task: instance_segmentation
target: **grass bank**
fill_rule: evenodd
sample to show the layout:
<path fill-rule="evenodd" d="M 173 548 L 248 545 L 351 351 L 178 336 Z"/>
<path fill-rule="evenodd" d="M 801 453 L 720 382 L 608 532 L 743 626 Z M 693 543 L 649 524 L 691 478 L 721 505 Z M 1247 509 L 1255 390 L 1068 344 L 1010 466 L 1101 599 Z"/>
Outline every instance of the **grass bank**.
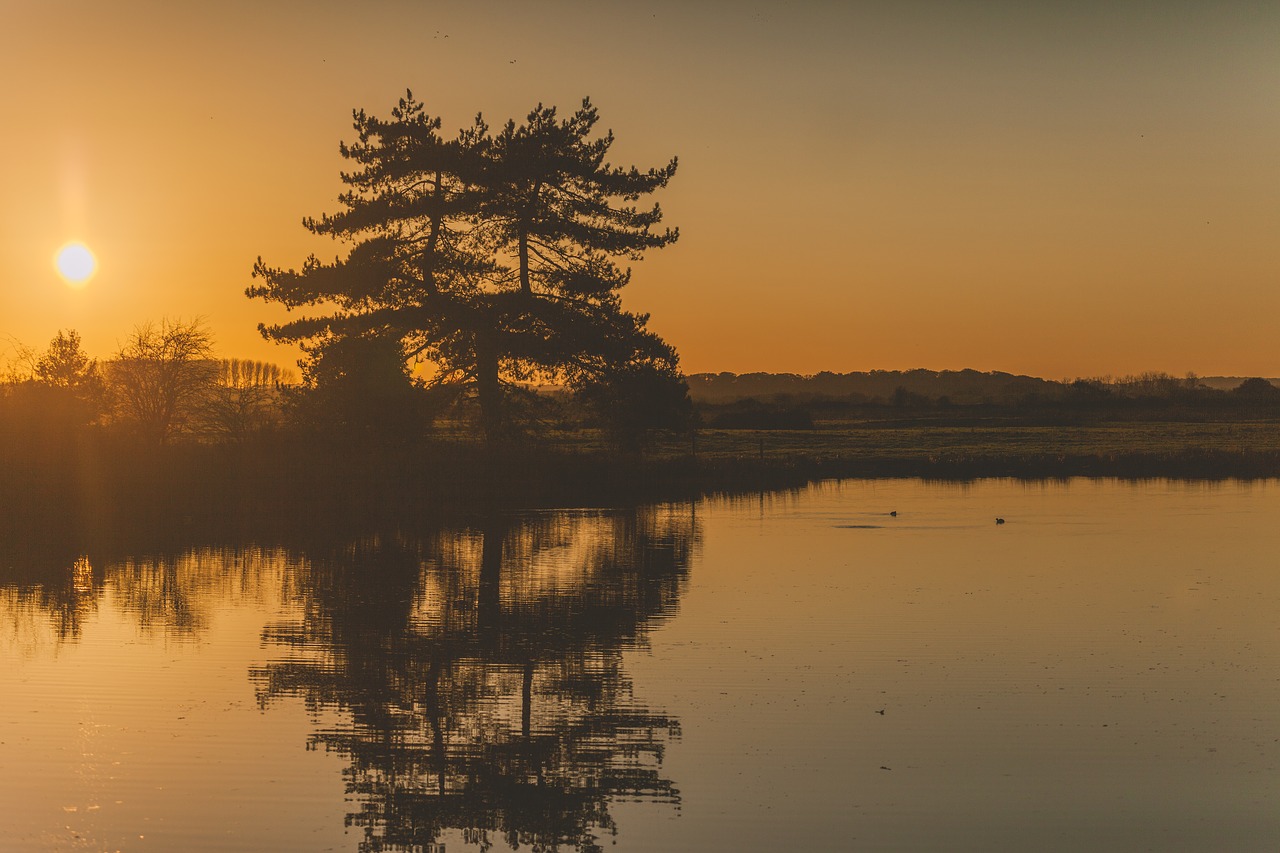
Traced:
<path fill-rule="evenodd" d="M 861 424 L 822 429 L 749 431 L 701 430 L 690 440 L 669 440 L 655 447 L 654 456 L 673 460 L 685 456 L 713 464 L 728 460 L 752 460 L 767 465 L 790 462 L 826 468 L 848 476 L 889 474 L 957 476 L 1030 476 L 1083 475 L 1205 477 L 1267 477 L 1280 475 L 1280 422 L 1139 422 L 1057 426 L 1008 424 L 947 426 Z"/>
<path fill-rule="evenodd" d="M 666 436 L 641 453 L 617 453 L 597 434 L 545 432 L 491 453 L 468 433 L 442 433 L 425 442 L 394 445 L 354 445 L 276 433 L 247 443 L 141 448 L 90 432 L 28 453 L 9 453 L 0 470 L 0 536 L 57 537 L 62 529 L 109 536 L 119 529 L 178 538 L 193 530 L 222 531 L 241 538 L 320 526 L 381 529 L 411 526 L 420 518 L 488 512 L 503 507 L 628 505 L 654 501 L 694 499 L 708 494 L 801 488 L 813 480 L 854 477 L 913 477 L 962 480 L 985 477 L 1060 478 L 1075 476 L 1212 479 L 1280 477 L 1280 422 L 1153 422 L 1067 426 L 999 425 L 941 426 L 862 424 L 812 430 L 701 430 L 692 435 Z"/>

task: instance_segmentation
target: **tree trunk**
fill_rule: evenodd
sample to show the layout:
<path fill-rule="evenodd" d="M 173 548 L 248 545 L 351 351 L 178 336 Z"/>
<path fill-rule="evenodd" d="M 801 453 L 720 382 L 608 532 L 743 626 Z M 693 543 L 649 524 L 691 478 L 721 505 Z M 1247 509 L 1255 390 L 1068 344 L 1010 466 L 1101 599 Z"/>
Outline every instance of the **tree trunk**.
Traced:
<path fill-rule="evenodd" d="M 496 444 L 502 433 L 503 421 L 502 391 L 499 379 L 499 364 L 496 350 L 489 341 L 478 338 L 476 344 L 477 372 L 477 392 L 481 413 L 482 426 L 487 444 L 491 446 Z"/>
<path fill-rule="evenodd" d="M 531 285 L 528 239 L 527 235 L 522 233 L 519 238 L 518 243 L 519 274 L 520 280 L 521 292 L 525 294 L 532 294 Z"/>

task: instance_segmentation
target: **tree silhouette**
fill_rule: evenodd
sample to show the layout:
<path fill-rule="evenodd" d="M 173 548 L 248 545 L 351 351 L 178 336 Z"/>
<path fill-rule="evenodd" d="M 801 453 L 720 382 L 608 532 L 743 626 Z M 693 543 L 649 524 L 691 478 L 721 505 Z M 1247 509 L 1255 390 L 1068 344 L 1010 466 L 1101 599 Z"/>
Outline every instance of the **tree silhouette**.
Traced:
<path fill-rule="evenodd" d="M 655 430 L 686 430 L 694 423 L 694 414 L 688 386 L 682 377 L 672 371 L 651 369 L 646 364 L 617 366 L 604 375 L 579 383 L 575 396 L 595 413 L 616 444 L 627 449 L 638 449 L 649 432 Z"/>
<path fill-rule="evenodd" d="M 354 335 L 381 335 L 405 343 L 406 358 L 424 358 L 439 366 L 434 383 L 459 383 L 475 392 L 487 437 L 496 438 L 507 424 L 504 387 L 517 380 L 554 379 L 575 386 L 608 381 L 615 372 L 646 370 L 678 380 L 675 350 L 646 328 L 647 316 L 622 311 L 618 294 L 631 275 L 617 260 L 640 260 L 644 252 L 674 243 L 678 232 L 655 230 L 662 217 L 660 207 L 637 208 L 636 201 L 668 184 L 677 162 L 646 171 L 611 166 L 606 160 L 614 136 L 593 136 L 599 113 L 587 100 L 571 117 L 558 120 L 555 109 L 538 105 L 521 125 L 511 121 L 495 137 L 481 117 L 451 140 L 440 136 L 441 123 L 408 93 L 385 121 L 358 111 L 353 115 L 357 141 L 339 150 L 357 168 L 341 177 L 350 188 L 339 197 L 340 212 L 303 220 L 306 229 L 352 244 L 346 256 L 327 264 L 312 256 L 298 270 L 270 267 L 259 257 L 247 295 L 293 307 L 322 306 L 333 312 L 260 328 L 267 338 L 301 343 L 315 358 L 337 340 Z"/>
<path fill-rule="evenodd" d="M 97 363 L 89 358 L 82 348 L 79 334 L 74 330 L 60 330 L 52 340 L 47 351 L 36 361 L 34 373 L 37 379 L 53 387 L 79 390 L 94 384 L 97 379 Z"/>
<path fill-rule="evenodd" d="M 147 323 L 137 327 L 108 367 L 108 381 L 119 412 L 125 420 L 133 423 L 145 441 L 158 445 L 165 444 L 174 434 L 187 427 L 201 408 L 218 375 L 218 365 L 212 361 L 212 337 L 201 321 L 166 320 L 158 325 Z"/>
<path fill-rule="evenodd" d="M 332 339 L 307 363 L 304 376 L 310 391 L 293 399 L 293 419 L 310 427 L 365 441 L 412 437 L 427 418 L 427 396 L 415 384 L 408 371 L 402 341 L 379 335 L 353 334 Z"/>
<path fill-rule="evenodd" d="M 74 330 L 60 330 L 51 341 L 47 350 L 34 361 L 32 379 L 24 383 L 16 401 L 33 418 L 33 427 L 43 432 L 64 430 L 97 421 L 103 413 L 105 389 L 99 365 L 83 351 L 79 334 Z"/>
<path fill-rule="evenodd" d="M 1264 378 L 1258 377 L 1253 377 L 1243 380 L 1232 392 L 1242 396 L 1256 398 L 1273 398 L 1280 397 L 1280 389 Z"/>
<path fill-rule="evenodd" d="M 217 362 L 217 379 L 206 395 L 200 418 L 206 431 L 210 434 L 229 441 L 241 441 L 282 421 L 282 384 L 292 381 L 292 373 L 273 364 L 252 360 L 225 358 Z"/>
<path fill-rule="evenodd" d="M 29 375 L 0 384 L 0 467 L 5 513 L 11 524 L 19 509 L 34 513 L 37 506 L 55 506 L 62 512 L 72 496 L 81 471 L 75 466 L 105 410 L 104 387 L 100 367 L 83 352 L 77 331 L 59 331 L 43 354 L 24 349 L 23 357 L 30 367 Z"/>

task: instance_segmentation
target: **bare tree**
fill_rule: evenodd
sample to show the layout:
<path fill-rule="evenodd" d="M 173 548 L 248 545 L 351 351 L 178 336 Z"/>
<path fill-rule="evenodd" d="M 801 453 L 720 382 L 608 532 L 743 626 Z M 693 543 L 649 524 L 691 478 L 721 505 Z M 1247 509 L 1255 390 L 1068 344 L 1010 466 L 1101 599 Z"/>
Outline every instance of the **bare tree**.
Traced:
<path fill-rule="evenodd" d="M 293 373 L 276 365 L 259 361 L 232 358 L 220 360 L 216 366 L 216 381 L 205 399 L 202 409 L 203 427 L 210 433 L 226 439 L 241 440 L 254 432 L 270 427 L 281 420 L 281 387 L 296 381 Z"/>
<path fill-rule="evenodd" d="M 158 325 L 149 322 L 137 327 L 108 367 L 108 377 L 118 416 L 134 424 L 146 440 L 157 445 L 166 444 L 173 436 L 190 428 L 193 416 L 199 411 L 217 378 L 218 366 L 212 359 L 212 336 L 200 318 L 187 322 L 163 319 Z"/>
<path fill-rule="evenodd" d="M 11 385 L 30 380 L 35 377 L 38 355 L 33 348 L 10 336 L 6 336 L 7 345 L 0 352 L 0 382 Z"/>

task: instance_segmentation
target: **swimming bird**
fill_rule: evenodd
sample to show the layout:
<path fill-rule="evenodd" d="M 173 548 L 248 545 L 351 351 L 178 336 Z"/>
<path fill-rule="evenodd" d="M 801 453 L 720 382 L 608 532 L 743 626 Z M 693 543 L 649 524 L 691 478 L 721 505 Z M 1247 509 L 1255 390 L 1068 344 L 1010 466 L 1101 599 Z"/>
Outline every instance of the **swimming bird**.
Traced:
<path fill-rule="evenodd" d="M 1005 519 L 1001 517 L 997 517 L 996 520 L 996 524 L 1003 524 L 1005 523 Z"/>
<path fill-rule="evenodd" d="M 896 510 L 892 511 L 888 514 L 892 517 L 897 517 L 898 513 Z"/>

